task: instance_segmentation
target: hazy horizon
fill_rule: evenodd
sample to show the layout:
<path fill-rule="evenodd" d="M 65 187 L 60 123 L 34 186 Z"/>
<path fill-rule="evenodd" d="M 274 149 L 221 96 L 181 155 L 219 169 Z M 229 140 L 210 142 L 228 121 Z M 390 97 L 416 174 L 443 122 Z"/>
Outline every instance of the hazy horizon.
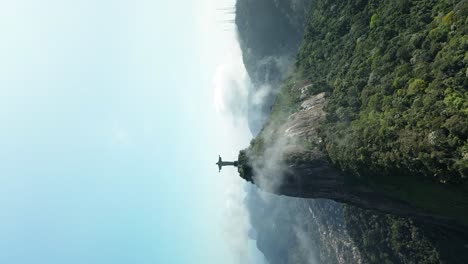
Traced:
<path fill-rule="evenodd" d="M 248 215 L 243 204 L 244 184 L 234 169 L 226 168 L 219 174 L 215 165 L 218 153 L 226 159 L 235 159 L 240 148 L 246 147 L 251 138 L 245 119 L 235 115 L 226 99 L 233 94 L 245 96 L 247 79 L 233 25 L 218 22 L 227 15 L 216 9 L 233 6 L 233 1 L 174 2 L 130 1 L 41 1 L 20 0 L 4 4 L 0 10 L 0 30 L 4 40 L 0 45 L 0 114 L 3 128 L 0 132 L 0 183 L 2 215 L 0 222 L 0 261 L 13 264 L 29 263 L 238 263 L 259 258 L 254 242 L 247 239 Z"/>

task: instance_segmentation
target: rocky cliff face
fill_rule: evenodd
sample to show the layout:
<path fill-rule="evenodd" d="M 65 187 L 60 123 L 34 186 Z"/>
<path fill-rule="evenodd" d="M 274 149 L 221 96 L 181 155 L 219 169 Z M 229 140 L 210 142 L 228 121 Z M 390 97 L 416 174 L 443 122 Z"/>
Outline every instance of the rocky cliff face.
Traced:
<path fill-rule="evenodd" d="M 463 226 L 454 219 L 443 215 L 439 215 L 401 200 L 393 198 L 359 183 L 359 178 L 345 173 L 333 166 L 328 160 L 326 154 L 322 151 L 320 146 L 322 142 L 317 130 L 326 116 L 324 109 L 327 103 L 327 93 L 321 93 L 303 100 L 299 110 L 291 115 L 284 124 L 278 127 L 277 131 L 271 133 L 280 134 L 280 140 L 276 137 L 275 143 L 279 141 L 283 142 L 278 147 L 264 150 L 264 160 L 251 162 L 251 175 L 243 175 L 246 179 L 252 182 L 265 191 L 281 195 L 304 198 L 324 198 L 357 206 L 362 208 L 409 217 L 425 222 L 446 226 L 457 229 L 464 230 Z M 281 164 L 273 168 L 267 168 L 272 160 L 275 165 Z"/>

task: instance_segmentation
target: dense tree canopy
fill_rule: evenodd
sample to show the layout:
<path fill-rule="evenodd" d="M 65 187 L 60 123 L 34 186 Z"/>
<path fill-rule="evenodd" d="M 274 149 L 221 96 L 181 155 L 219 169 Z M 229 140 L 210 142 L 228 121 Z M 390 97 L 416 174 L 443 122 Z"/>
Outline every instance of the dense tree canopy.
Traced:
<path fill-rule="evenodd" d="M 404 0 L 394 1 L 363 0 L 359 1 L 314 1 L 302 45 L 297 57 L 296 64 L 299 75 L 313 82 L 324 82 L 333 87 L 333 92 L 328 109 L 328 121 L 322 132 L 326 143 L 326 150 L 332 160 L 343 168 L 358 173 L 370 173 L 426 176 L 444 182 L 461 183 L 468 175 L 468 68 L 468 1 L 416 1 Z"/>

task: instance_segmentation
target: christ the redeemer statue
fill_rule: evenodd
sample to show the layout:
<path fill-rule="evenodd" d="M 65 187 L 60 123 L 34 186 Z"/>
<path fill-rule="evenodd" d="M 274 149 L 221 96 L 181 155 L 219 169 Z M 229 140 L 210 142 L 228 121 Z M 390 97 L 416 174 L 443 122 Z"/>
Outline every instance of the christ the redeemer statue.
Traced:
<path fill-rule="evenodd" d="M 219 168 L 219 172 L 220 172 L 223 166 L 233 166 L 237 167 L 238 165 L 238 161 L 231 162 L 223 161 L 222 160 L 222 159 L 219 155 L 219 159 L 217 163 L 215 164 L 217 164 Z"/>

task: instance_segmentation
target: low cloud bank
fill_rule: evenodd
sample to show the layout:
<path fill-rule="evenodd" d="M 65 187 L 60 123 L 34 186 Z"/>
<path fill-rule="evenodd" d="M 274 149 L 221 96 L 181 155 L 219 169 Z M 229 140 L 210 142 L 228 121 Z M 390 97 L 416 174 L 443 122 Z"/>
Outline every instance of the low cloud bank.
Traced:
<path fill-rule="evenodd" d="M 291 62 L 284 57 L 266 57 L 258 62 L 256 76 L 249 76 L 243 63 L 242 54 L 239 44 L 236 42 L 231 44 L 222 63 L 216 68 L 213 79 L 214 94 L 214 105 L 216 110 L 223 118 L 230 121 L 234 127 L 244 127 L 248 124 L 251 134 L 256 135 L 267 118 L 282 81 L 288 72 Z M 236 171 L 226 171 L 223 176 L 229 178 L 226 183 L 226 206 L 223 214 L 222 227 L 227 242 L 239 263 L 251 263 L 256 257 L 252 257 L 252 251 L 249 247 L 249 232 L 251 228 L 249 211 L 244 201 L 247 194 L 244 187 L 246 183 L 238 176 Z M 287 168 L 283 161 L 284 150 L 290 142 L 289 137 L 277 140 L 267 139 L 269 145 L 262 159 L 255 162 L 254 167 L 256 176 L 261 185 L 268 189 L 278 188 L 283 180 L 282 176 Z M 268 194 L 261 192 L 262 199 L 270 199 Z M 244 146 L 248 144 L 249 138 Z"/>

